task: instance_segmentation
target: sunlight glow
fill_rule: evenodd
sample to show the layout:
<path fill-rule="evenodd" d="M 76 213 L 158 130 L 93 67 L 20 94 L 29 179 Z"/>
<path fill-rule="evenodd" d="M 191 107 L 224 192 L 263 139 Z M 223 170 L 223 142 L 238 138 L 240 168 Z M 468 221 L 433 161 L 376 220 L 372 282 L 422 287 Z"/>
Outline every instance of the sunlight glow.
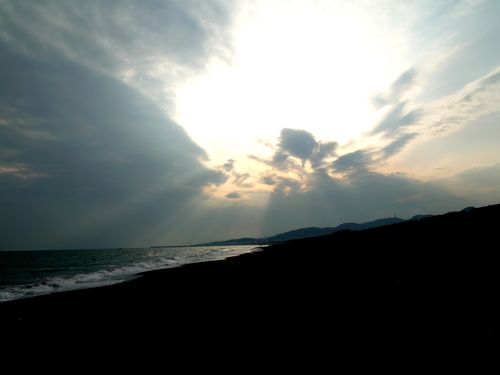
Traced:
<path fill-rule="evenodd" d="M 401 56 L 401 41 L 397 36 L 386 38 L 386 24 L 378 24 L 367 9 L 353 5 L 302 1 L 290 2 L 271 1 L 267 2 L 256 2 L 253 6 L 241 9 L 233 30 L 233 55 L 229 62 L 214 58 L 206 70 L 206 74 L 194 77 L 178 87 L 176 93 L 176 119 L 203 148 L 207 149 L 213 161 L 220 163 L 226 159 L 256 153 L 256 139 L 274 140 L 284 127 L 307 130 L 320 140 L 330 140 L 344 143 L 359 136 L 373 125 L 375 114 L 369 99 L 376 92 L 385 88 L 405 66 Z"/>

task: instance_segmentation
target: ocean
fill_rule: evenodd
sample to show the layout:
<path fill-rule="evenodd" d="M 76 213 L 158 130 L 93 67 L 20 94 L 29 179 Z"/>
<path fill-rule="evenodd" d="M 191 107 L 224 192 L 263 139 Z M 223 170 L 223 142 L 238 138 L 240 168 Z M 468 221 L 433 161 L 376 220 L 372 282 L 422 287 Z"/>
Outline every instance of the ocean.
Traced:
<path fill-rule="evenodd" d="M 123 282 L 138 277 L 140 273 L 153 270 L 176 267 L 186 264 L 224 259 L 230 257 L 258 250 L 257 246 L 253 246 L 167 247 L 77 250 L 4 251 L 0 251 L 0 303 L 7 301 L 72 290 L 91 288 Z"/>

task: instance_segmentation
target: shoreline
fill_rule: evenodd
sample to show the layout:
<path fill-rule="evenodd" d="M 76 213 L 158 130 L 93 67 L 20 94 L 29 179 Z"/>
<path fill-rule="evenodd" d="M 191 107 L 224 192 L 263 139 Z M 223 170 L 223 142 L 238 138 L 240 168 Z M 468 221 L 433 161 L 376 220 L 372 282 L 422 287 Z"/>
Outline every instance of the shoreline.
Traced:
<path fill-rule="evenodd" d="M 222 260 L 188 264 L 178 267 L 146 272 L 138 279 L 105 287 L 58 293 L 0 304 L 0 322 L 4 336 L 24 341 L 39 337 L 86 337 L 100 337 L 104 331 L 111 342 L 126 334 L 128 339 L 148 343 L 152 336 L 163 338 L 162 345 L 173 353 L 190 345 L 216 350 L 221 344 L 225 348 L 258 348 L 265 351 L 280 348 L 293 355 L 318 353 L 334 355 L 337 360 L 370 369 L 374 363 L 405 368 L 427 368 L 431 365 L 451 369 L 470 367 L 475 369 L 494 363 L 500 312 L 493 296 L 497 295 L 500 285 L 497 269 L 498 253 L 490 244 L 495 243 L 500 205 L 357 232 L 340 232 L 330 236 L 294 241 Z"/>
<path fill-rule="evenodd" d="M 136 279 L 147 273 L 162 270 L 180 267 L 193 263 L 199 263 L 224 260 L 233 257 L 248 253 L 261 251 L 266 246 L 256 246 L 252 247 L 248 246 L 234 245 L 234 246 L 224 246 L 226 254 L 222 254 L 215 255 L 211 254 L 205 259 L 201 258 L 195 261 L 181 258 L 183 262 L 176 259 L 175 263 L 158 266 L 157 265 L 146 267 L 142 264 L 143 260 L 127 265 L 123 264 L 110 268 L 93 269 L 86 272 L 70 275 L 53 275 L 45 281 L 41 280 L 35 280 L 31 283 L 16 285 L 6 285 L 4 290 L 0 289 L 0 292 L 10 293 L 16 297 L 8 299 L 8 297 L 2 295 L 5 299 L 0 298 L 0 306 L 5 303 L 55 294 L 70 292 L 81 290 L 99 288 L 128 282 Z M 78 279 L 101 273 L 107 273 L 112 274 L 104 277 L 99 276 L 99 279 L 90 281 L 79 281 Z M 51 285 L 52 290 L 33 291 L 29 289 L 45 285 Z M 135 273 L 131 273 L 130 268 L 139 267 L 143 269 L 136 270 Z M 55 286 L 50 284 L 52 279 L 57 280 Z M 222 246 L 213 246 L 217 251 Z M 116 273 L 121 269 L 127 269 L 121 273 Z M 166 257 L 166 259 L 175 259 Z M 205 246 L 205 250 L 209 247 Z M 22 292 L 28 290 L 29 292 Z M 188 248 L 194 248 L 186 246 Z"/>

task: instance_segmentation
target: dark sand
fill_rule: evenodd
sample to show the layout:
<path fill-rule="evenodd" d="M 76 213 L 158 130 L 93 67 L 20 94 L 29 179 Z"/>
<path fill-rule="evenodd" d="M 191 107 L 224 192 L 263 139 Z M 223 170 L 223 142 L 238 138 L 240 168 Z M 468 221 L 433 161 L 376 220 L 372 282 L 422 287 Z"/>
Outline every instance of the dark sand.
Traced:
<path fill-rule="evenodd" d="M 137 351 L 154 346 L 173 356 L 183 352 L 195 357 L 201 353 L 212 357 L 234 355 L 253 364 L 271 360 L 275 365 L 283 361 L 287 367 L 327 364 L 329 369 L 345 367 L 369 370 L 392 368 L 406 372 L 410 369 L 467 368 L 477 369 L 497 364 L 499 275 L 497 233 L 499 229 L 500 205 L 358 232 L 342 232 L 329 236 L 297 241 L 222 261 L 195 264 L 173 269 L 150 272 L 135 280 L 112 286 L 50 295 L 0 304 L 0 323 L 4 340 L 16 340 L 19 344 L 43 345 L 51 340 L 72 345 L 87 338 L 111 346 L 118 344 L 134 345 Z"/>

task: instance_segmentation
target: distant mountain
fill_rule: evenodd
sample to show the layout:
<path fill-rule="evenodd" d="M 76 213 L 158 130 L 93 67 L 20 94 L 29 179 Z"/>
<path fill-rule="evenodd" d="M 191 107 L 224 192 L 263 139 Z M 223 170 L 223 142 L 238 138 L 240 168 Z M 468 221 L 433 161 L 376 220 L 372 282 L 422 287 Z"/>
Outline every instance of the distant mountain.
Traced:
<path fill-rule="evenodd" d="M 389 225 L 405 221 L 405 220 L 398 218 L 385 218 L 363 223 L 344 223 L 336 227 L 316 228 L 317 227 L 302 228 L 286 232 L 262 239 L 268 243 L 272 243 L 288 241 L 296 239 L 314 237 L 332 234 L 342 230 L 350 230 L 354 231 L 378 227 L 380 226 Z"/>
<path fill-rule="evenodd" d="M 239 245 L 259 245 L 270 244 L 289 241 L 292 240 L 329 235 L 344 230 L 356 231 L 384 226 L 403 222 L 407 220 L 396 218 L 382 218 L 376 220 L 363 223 L 343 223 L 336 227 L 324 227 L 326 228 L 310 227 L 302 228 L 278 234 L 273 236 L 262 238 L 248 238 L 232 239 L 223 241 L 219 241 L 196 245 L 198 246 L 216 246 Z M 433 215 L 417 215 L 409 220 L 419 220 Z"/>
<path fill-rule="evenodd" d="M 194 245 L 195 246 L 217 246 L 238 245 L 256 245 L 265 244 L 264 239 L 256 238 L 250 238 L 246 237 L 244 238 L 237 239 L 233 239 L 222 241 L 217 241 L 213 242 Z"/>
<path fill-rule="evenodd" d="M 239 239 L 233 239 L 222 241 L 217 241 L 192 245 L 193 246 L 218 246 L 239 245 L 260 245 L 269 244 L 264 240 L 266 239 L 256 238 L 241 238 Z"/>
<path fill-rule="evenodd" d="M 432 215 L 416 215 L 411 218 L 407 220 L 409 221 L 416 221 L 428 218 L 434 216 Z"/>

